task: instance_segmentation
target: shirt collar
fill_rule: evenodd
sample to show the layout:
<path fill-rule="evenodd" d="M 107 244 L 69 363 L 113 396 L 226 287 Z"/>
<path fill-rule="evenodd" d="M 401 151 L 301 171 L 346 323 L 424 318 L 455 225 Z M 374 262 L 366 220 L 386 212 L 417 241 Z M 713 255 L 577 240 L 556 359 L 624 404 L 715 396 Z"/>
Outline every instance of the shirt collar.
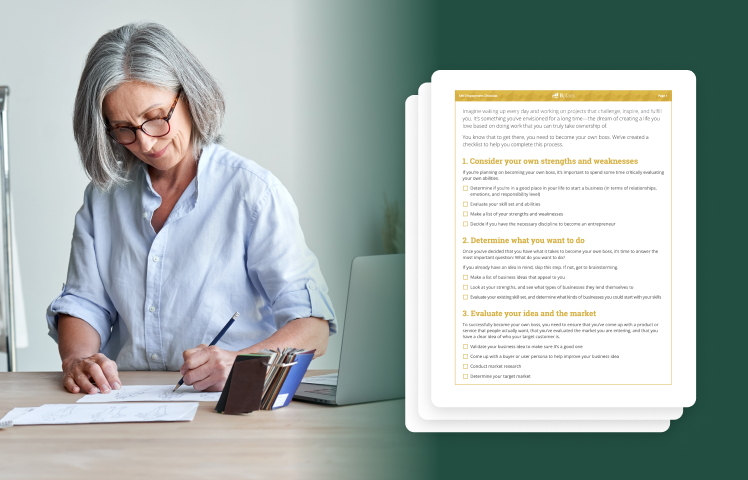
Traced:
<path fill-rule="evenodd" d="M 200 181 L 204 176 L 203 172 L 206 170 L 206 166 L 209 162 L 215 150 L 216 146 L 214 143 L 202 149 L 198 163 L 198 168 L 197 173 L 195 179 L 195 183 L 194 202 L 197 203 L 199 191 Z"/>
<path fill-rule="evenodd" d="M 202 150 L 198 163 L 198 167 L 196 176 L 186 189 L 172 211 L 167 224 L 183 216 L 193 209 L 197 204 L 199 189 L 202 180 L 204 179 L 206 167 L 209 162 L 216 147 L 215 145 L 210 145 Z M 142 195 L 141 197 L 144 211 L 148 211 L 152 214 L 161 204 L 161 197 L 153 187 L 146 163 L 141 162 L 141 167 L 144 179 Z"/>

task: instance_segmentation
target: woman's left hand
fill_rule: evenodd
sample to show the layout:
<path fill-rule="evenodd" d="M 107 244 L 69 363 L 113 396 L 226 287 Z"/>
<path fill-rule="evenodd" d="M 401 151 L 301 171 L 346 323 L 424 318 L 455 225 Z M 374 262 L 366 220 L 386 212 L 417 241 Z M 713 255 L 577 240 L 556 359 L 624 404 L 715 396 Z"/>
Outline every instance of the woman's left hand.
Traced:
<path fill-rule="evenodd" d="M 184 384 L 193 386 L 196 390 L 203 391 L 222 391 L 235 359 L 239 352 L 228 351 L 215 346 L 210 346 L 202 344 L 194 348 L 184 351 L 183 356 L 185 361 L 180 370 L 184 378 Z"/>

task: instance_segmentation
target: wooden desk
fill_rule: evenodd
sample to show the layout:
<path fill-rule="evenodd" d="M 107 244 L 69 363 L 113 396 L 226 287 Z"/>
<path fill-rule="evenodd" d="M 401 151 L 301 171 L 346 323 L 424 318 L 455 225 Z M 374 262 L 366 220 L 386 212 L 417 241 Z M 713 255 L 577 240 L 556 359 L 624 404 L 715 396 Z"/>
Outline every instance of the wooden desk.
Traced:
<path fill-rule="evenodd" d="M 419 478 L 414 437 L 404 426 L 404 399 L 388 401 L 340 407 L 320 405 L 295 401 L 285 408 L 270 412 L 260 411 L 240 416 L 221 415 L 214 412 L 215 402 L 201 402 L 193 422 L 68 425 L 17 426 L 0 431 L 0 478 L 31 479 L 104 478 L 206 478 L 274 478 L 279 480 L 318 478 Z M 13 408 L 75 402 L 83 395 L 66 393 L 61 384 L 61 372 L 49 373 L 0 373 L 0 418 Z M 180 378 L 179 372 L 120 372 L 123 384 L 175 384 Z M 309 371 L 314 376 L 331 371 Z"/>

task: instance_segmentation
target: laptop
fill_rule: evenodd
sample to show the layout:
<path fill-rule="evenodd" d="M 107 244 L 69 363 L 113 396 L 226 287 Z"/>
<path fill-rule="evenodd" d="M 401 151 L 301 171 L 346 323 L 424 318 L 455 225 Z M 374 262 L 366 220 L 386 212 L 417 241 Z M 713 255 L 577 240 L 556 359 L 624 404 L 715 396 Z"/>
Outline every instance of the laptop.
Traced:
<path fill-rule="evenodd" d="M 338 374 L 306 377 L 297 390 L 293 399 L 332 405 L 344 405 L 400 398 L 404 398 L 405 384 L 405 291 L 404 254 L 385 255 L 356 257 L 352 262 L 347 303 L 343 327 Z"/>

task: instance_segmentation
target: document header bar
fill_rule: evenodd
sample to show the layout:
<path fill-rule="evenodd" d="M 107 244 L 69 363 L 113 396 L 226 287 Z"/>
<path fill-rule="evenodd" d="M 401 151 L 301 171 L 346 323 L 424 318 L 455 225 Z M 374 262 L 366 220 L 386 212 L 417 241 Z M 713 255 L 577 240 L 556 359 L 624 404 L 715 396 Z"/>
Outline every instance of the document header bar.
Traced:
<path fill-rule="evenodd" d="M 576 90 L 570 91 L 550 90 L 455 90 L 455 101 L 469 102 L 474 101 L 525 101 L 532 102 L 545 101 L 549 102 L 570 101 L 593 101 L 597 102 L 606 101 L 614 102 L 633 101 L 672 101 L 672 90 Z"/>

